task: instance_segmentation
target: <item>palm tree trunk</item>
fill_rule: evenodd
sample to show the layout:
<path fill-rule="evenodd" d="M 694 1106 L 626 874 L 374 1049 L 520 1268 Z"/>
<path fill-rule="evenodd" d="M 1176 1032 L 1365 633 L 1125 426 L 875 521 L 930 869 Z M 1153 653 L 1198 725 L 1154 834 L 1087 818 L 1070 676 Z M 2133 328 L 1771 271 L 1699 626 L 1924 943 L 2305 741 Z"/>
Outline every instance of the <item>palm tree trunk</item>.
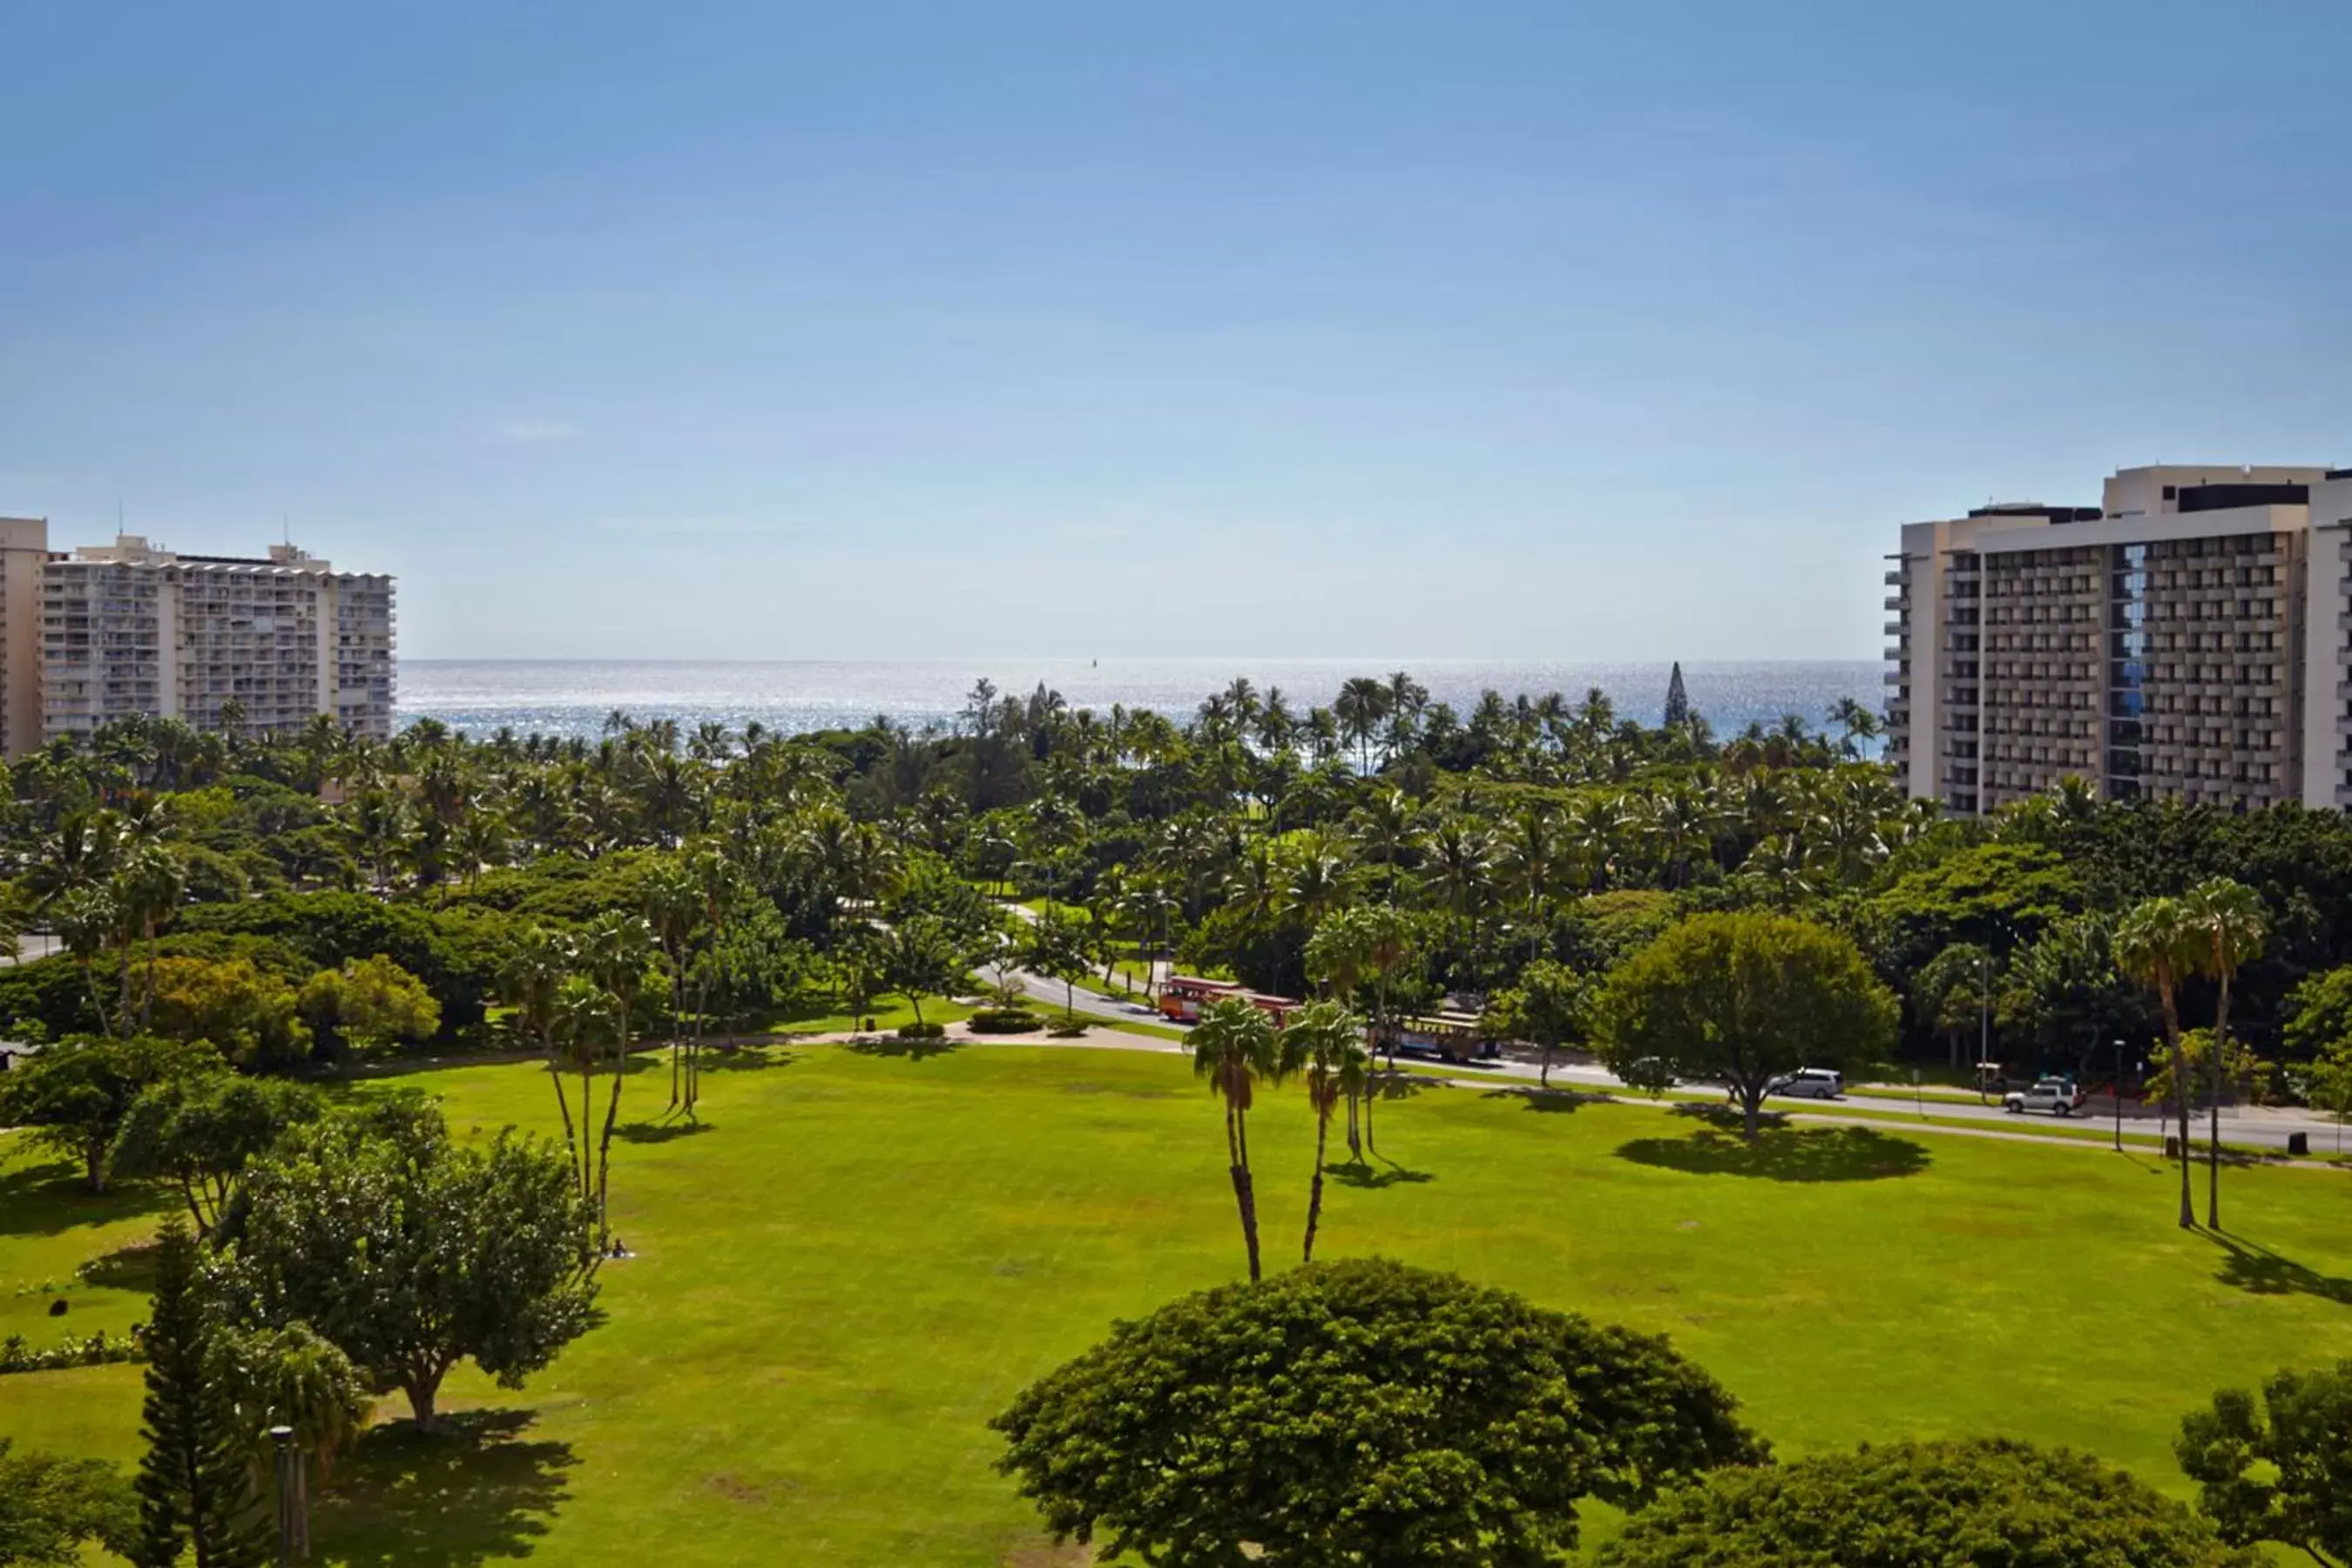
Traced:
<path fill-rule="evenodd" d="M 1367 1073 L 1363 1097 L 1362 1129 L 1365 1149 L 1375 1156 L 1378 1152 L 1373 1134 L 1372 1105 L 1379 1093 L 1379 1070 L 1375 1062 Z"/>
<path fill-rule="evenodd" d="M 1348 1124 L 1347 1137 L 1352 1162 L 1360 1163 L 1362 1155 L 1358 1113 L 1358 1095 L 1351 1088 L 1347 1096 Z"/>
<path fill-rule="evenodd" d="M 2209 1187 L 2207 1226 L 2215 1232 L 2220 1230 L 2218 1186 L 2220 1150 L 2219 1103 L 2223 1083 L 2223 1064 L 2226 1053 L 2231 978 L 2225 970 L 2220 976 L 2215 1030 L 2209 1077 Z"/>
<path fill-rule="evenodd" d="M 582 1088 L 581 1134 L 576 1151 L 575 1172 L 580 1195 L 584 1202 L 592 1197 L 591 1150 L 587 1142 L 587 1122 L 593 1112 L 593 1079 L 594 1062 L 593 1050 L 583 1050 L 581 1062 Z"/>
<path fill-rule="evenodd" d="M 678 1037 L 678 1019 L 682 1010 L 682 984 L 677 965 L 673 961 L 672 971 L 673 1010 L 670 1024 L 670 1048 L 673 1075 L 670 1108 L 673 1111 L 679 1107 L 681 1097 L 681 1043 Z"/>
<path fill-rule="evenodd" d="M 2181 1046 L 2177 1009 L 2170 983 L 2167 982 L 2159 987 L 2170 1061 L 2170 1089 L 2178 1131 L 2180 1174 L 2179 1226 L 2186 1229 L 2196 1228 L 2191 1167 L 2189 1112 L 2188 1099 L 2189 1069 Z"/>
<path fill-rule="evenodd" d="M 145 933 L 147 958 L 144 992 L 142 1004 L 141 1028 L 143 1034 L 152 1028 L 152 1015 L 156 988 L 157 947 L 156 926 L 153 919 L 145 921 Z"/>
<path fill-rule="evenodd" d="M 1311 1263 L 1322 1203 L 1325 1181 L 1324 1167 L 1330 1109 L 1328 1103 L 1318 1106 L 1317 1142 L 1304 1241 L 1302 1263 Z"/>
<path fill-rule="evenodd" d="M 570 1111 L 568 1096 L 565 1090 L 562 1067 L 556 1052 L 551 1030 L 542 1031 L 542 1049 L 547 1060 L 551 1083 L 558 1101 L 568 1160 L 576 1168 L 578 1153 L 574 1123 Z M 583 1111 L 587 1109 L 583 1100 Z"/>
<path fill-rule="evenodd" d="M 114 1032 L 103 1006 L 101 994 L 95 982 L 94 968 L 87 957 L 79 960 L 100 1034 L 110 1034 Z"/>
<path fill-rule="evenodd" d="M 617 1019 L 616 1049 L 612 1085 L 598 1149 L 594 1195 L 600 1244 L 609 1236 L 609 1152 L 616 1130 L 617 1117 L 628 1049 L 629 1027 L 627 1010 L 621 1008 Z"/>
<path fill-rule="evenodd" d="M 1262 1279 L 1262 1272 L 1257 1216 L 1255 1205 L 1254 1180 L 1249 1167 L 1246 1143 L 1245 1113 L 1236 1111 L 1234 1117 L 1236 1141 L 1237 1159 L 1233 1173 L 1244 1230 L 1251 1280 L 1255 1284 Z"/>

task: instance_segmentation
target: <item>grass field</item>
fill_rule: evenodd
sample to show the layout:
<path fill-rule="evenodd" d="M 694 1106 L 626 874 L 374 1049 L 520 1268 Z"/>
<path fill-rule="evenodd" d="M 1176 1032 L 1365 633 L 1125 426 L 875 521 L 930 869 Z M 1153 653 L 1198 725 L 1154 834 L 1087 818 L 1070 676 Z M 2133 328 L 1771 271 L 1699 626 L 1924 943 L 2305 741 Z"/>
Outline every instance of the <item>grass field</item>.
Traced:
<path fill-rule="evenodd" d="M 639 1255 L 606 1271 L 608 1321 L 518 1394 L 462 1375 L 450 1394 L 473 1410 L 464 1439 L 415 1440 L 397 1423 L 373 1433 L 318 1514 L 321 1561 L 354 1564 L 471 1563 L 531 1553 L 554 1563 L 1050 1564 L 1028 1510 L 990 1467 L 999 1447 L 982 1425 L 1022 1384 L 1099 1338 L 1111 1321 L 1241 1271 L 1218 1113 L 1179 1058 L 1095 1048 L 968 1047 L 919 1057 L 803 1045 L 749 1054 L 709 1077 L 700 1131 L 637 1123 L 616 1162 L 615 1228 Z M 1429 1087 L 1378 1110 L 1384 1162 L 1333 1184 L 1324 1235 L 1328 1256 L 1380 1252 L 1517 1289 L 1539 1301 L 1665 1333 L 1729 1385 L 1784 1454 L 1908 1435 L 2000 1432 L 2089 1447 L 2180 1492 L 2168 1447 L 2178 1418 L 2219 1386 L 2352 1352 L 2352 1179 L 2330 1171 L 2259 1169 L 2227 1174 L 2228 1238 L 2179 1233 L 2171 1224 L 2172 1175 L 2152 1156 L 1853 1129 L 1779 1131 L 1754 1150 L 1669 1110 Z M 39 1290 L 144 1234 L 158 1205 L 131 1194 L 100 1205 L 72 1196 L 65 1170 L 10 1149 L 0 1177 L 0 1329 L 54 1338 Z M 0 1431 L 24 1443 L 129 1458 L 135 1450 L 137 1367 L 0 1377 Z M 1295 1258 L 1311 1145 L 1303 1095 L 1281 1090 L 1252 1120 L 1270 1260 Z M 462 1131 L 553 1120 L 537 1069 L 500 1065 L 418 1074 Z M 134 1317 L 136 1273 L 117 1262 L 70 1291 L 74 1331 Z M 648 1118 L 663 1098 L 648 1061 L 634 1110 Z"/>

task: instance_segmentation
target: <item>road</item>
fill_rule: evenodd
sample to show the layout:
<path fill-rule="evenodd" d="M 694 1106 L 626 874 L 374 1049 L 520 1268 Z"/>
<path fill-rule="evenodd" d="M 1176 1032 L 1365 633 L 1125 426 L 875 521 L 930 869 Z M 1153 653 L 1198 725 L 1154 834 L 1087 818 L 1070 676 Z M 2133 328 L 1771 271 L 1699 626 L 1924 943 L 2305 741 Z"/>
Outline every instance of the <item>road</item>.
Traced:
<path fill-rule="evenodd" d="M 63 950 L 63 942 L 57 937 L 47 932 L 28 932 L 20 935 L 18 954 L 13 958 L 0 952 L 0 963 L 26 963 L 52 955 Z"/>
<path fill-rule="evenodd" d="M 1921 1112 L 1938 1120 L 1998 1127 L 2013 1131 L 2040 1131 L 2050 1126 L 2108 1129 L 2114 1125 L 2112 1102 L 2098 1097 L 2073 1118 L 2010 1114 L 2000 1103 L 1928 1095 L 1918 1100 L 1851 1094 L 1833 1101 L 1775 1099 L 1766 1102 L 1774 1109 L 1796 1112 L 1820 1111 L 1896 1123 L 1916 1121 Z M 2223 1142 L 2284 1150 L 2292 1132 L 2308 1133 L 2314 1152 L 2332 1150 L 2337 1129 L 2327 1118 L 2295 1108 L 2225 1108 L 2221 1120 Z M 1575 1087 L 1623 1090 L 1623 1084 L 1597 1064 L 1570 1063 L 1553 1067 L 1551 1080 Z M 1462 1076 L 1526 1080 L 1538 1077 L 1538 1064 L 1517 1058 L 1461 1068 Z M 2126 1135 L 2159 1140 L 2166 1130 L 2163 1112 L 2126 1104 L 2122 1121 Z M 2201 1112 L 2192 1121 L 2192 1143 L 2200 1145 L 2207 1123 Z"/>
<path fill-rule="evenodd" d="M 2113 1128 L 2113 1102 L 2095 1096 L 2084 1110 L 2069 1119 L 2008 1113 L 1997 1100 L 1988 1104 L 1972 1098 L 1892 1098 L 1852 1093 L 1836 1101 L 1774 1100 L 1769 1105 L 1795 1113 L 1819 1112 L 1895 1123 L 1916 1122 L 1921 1113 L 1938 1120 L 2023 1132 L 2040 1132 L 2047 1126 Z M 2331 1151 L 2340 1130 L 2326 1117 L 2296 1108 L 2225 1108 L 2221 1118 L 2223 1143 L 2284 1150 L 2292 1133 L 2305 1133 L 2315 1152 Z M 1457 1068 L 1464 1079 L 1533 1081 L 1540 1078 L 1540 1064 L 1528 1053 Z M 1559 1062 L 1551 1068 L 1551 1080 L 1574 1087 L 1634 1093 L 1603 1068 L 1588 1062 Z M 2160 1140 L 2167 1130 L 2164 1112 L 2127 1103 L 2122 1120 L 2125 1134 L 2145 1141 Z M 1134 1022 L 1145 1017 L 1123 1004 L 1078 989 L 1075 1007 L 1081 1014 L 1108 1020 Z M 1026 994 L 1058 1010 L 1064 1005 L 1064 985 L 1050 978 L 1022 970 L 1017 975 Z M 2207 1122 L 2200 1113 L 2192 1121 L 2192 1144 L 2201 1144 Z M 1034 912 L 1013 904 L 1016 915 L 1034 921 Z M 1155 1017 L 1157 1023 L 1181 1028 L 1165 1017 Z"/>

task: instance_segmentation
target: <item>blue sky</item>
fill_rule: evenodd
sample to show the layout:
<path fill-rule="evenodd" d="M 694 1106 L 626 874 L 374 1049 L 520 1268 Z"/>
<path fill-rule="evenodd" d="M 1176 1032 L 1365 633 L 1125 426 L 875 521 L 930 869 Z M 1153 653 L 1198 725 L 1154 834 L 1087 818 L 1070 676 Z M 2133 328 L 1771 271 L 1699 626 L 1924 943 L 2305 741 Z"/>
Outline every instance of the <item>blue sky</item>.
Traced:
<path fill-rule="evenodd" d="M 129 527 L 188 551 L 252 550 L 277 535 L 401 578 L 404 652 L 416 657 L 1385 656 L 1593 658 L 1874 658 L 1894 524 L 2000 497 L 2091 500 L 2108 468 L 2148 460 L 2352 461 L 2352 109 L 2343 6 L 1424 4 L 908 5 L 10 6 L 0 19 L 10 127 L 0 142 L 0 512 L 47 515 L 65 544 Z"/>

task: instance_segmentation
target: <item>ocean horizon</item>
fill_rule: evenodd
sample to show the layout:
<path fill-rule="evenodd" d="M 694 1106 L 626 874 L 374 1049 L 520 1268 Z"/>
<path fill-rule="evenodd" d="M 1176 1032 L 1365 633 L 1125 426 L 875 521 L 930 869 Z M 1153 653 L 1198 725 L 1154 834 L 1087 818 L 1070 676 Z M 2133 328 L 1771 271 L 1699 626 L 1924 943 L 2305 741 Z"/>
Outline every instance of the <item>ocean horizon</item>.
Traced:
<path fill-rule="evenodd" d="M 403 726 L 427 718 L 480 739 L 505 728 L 519 735 L 596 736 L 614 710 L 641 721 L 667 718 L 687 730 L 710 721 L 738 731 L 752 721 L 782 734 L 861 726 L 882 715 L 915 730 L 952 724 L 976 680 L 986 677 L 1002 691 L 1026 694 L 1041 683 L 1061 693 L 1071 708 L 1149 710 L 1181 720 L 1236 676 L 1246 676 L 1261 691 L 1278 687 L 1296 712 L 1329 703 L 1346 679 L 1405 670 L 1465 717 L 1487 689 L 1511 699 L 1559 691 L 1574 702 L 1598 686 L 1623 716 L 1655 724 L 1663 714 L 1671 662 L 1223 658 L 1139 659 L 673 660 L 410 659 L 402 661 L 395 721 Z M 1882 705 L 1884 663 L 1874 660 L 1696 660 L 1681 664 L 1690 703 L 1721 735 L 1793 713 L 1818 729 L 1835 702 L 1851 696 L 1876 712 Z"/>

